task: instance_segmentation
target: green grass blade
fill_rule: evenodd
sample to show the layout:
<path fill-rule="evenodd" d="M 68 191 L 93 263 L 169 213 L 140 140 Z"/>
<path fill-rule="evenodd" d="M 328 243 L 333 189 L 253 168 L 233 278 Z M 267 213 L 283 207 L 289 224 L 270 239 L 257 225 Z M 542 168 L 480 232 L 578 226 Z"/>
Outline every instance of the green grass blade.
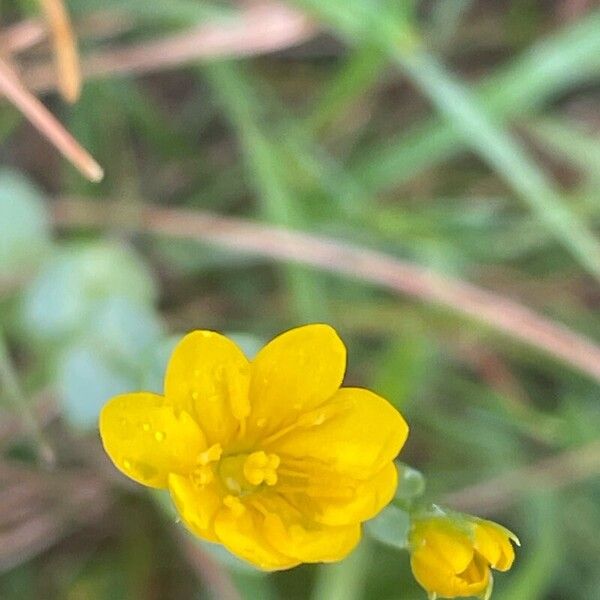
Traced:
<path fill-rule="evenodd" d="M 495 118 L 506 119 L 517 115 L 521 116 L 536 109 L 550 98 L 600 74 L 600 12 L 595 12 L 583 20 L 575 23 L 564 30 L 537 44 L 506 68 L 491 76 L 478 86 L 479 100 Z M 355 175 L 372 193 L 399 184 L 461 151 L 466 145 L 458 132 L 448 123 L 434 118 L 414 126 L 408 131 L 375 147 L 367 148 L 354 165 Z"/>
<path fill-rule="evenodd" d="M 308 132 L 315 133 L 327 127 L 345 113 L 348 109 L 365 91 L 369 89 L 380 75 L 382 67 L 389 59 L 377 48 L 369 44 L 356 49 L 346 62 L 344 66 L 328 85 L 311 114 L 305 121 L 304 126 Z"/>
<path fill-rule="evenodd" d="M 554 234 L 589 273 L 600 279 L 600 244 L 579 218 L 565 206 L 560 194 L 520 144 L 498 124 L 497 111 L 491 111 L 484 98 L 480 99 L 449 72 L 431 55 L 417 47 L 411 24 L 405 20 L 395 20 L 383 10 L 371 14 L 362 0 L 357 0 L 345 7 L 337 1 L 327 4 L 327 10 L 323 11 L 315 0 L 301 0 L 303 4 L 327 18 L 343 37 L 356 37 L 361 41 L 368 40 L 375 43 L 395 61 L 430 100 L 447 121 L 451 138 L 455 137 L 477 152 L 512 188 L 529 206 L 542 224 Z M 577 52 L 572 52 L 580 61 L 586 57 L 581 55 L 581 47 L 600 46 L 600 28 L 590 33 L 583 44 L 578 39 Z M 565 77 L 565 63 L 561 60 L 559 70 L 551 63 L 544 78 L 533 78 L 535 83 L 532 89 L 537 90 L 545 79 L 558 73 L 572 83 L 573 75 Z M 600 57 L 584 62 L 600 68 Z M 509 88 L 508 98 L 519 97 L 514 86 Z M 433 151 L 435 147 L 429 141 L 428 150 Z M 595 20 L 591 18 L 585 22 L 586 27 Z M 574 42 L 571 36 L 566 36 L 570 45 Z M 600 12 L 593 16 L 600 22 Z M 517 72 L 523 77 L 521 64 Z"/>
<path fill-rule="evenodd" d="M 508 583 L 497 587 L 497 593 L 494 597 L 498 600 L 542 600 L 546 596 L 553 583 L 551 574 L 560 569 L 563 556 L 562 542 L 560 528 L 560 514 L 563 509 L 556 494 L 547 493 L 539 493 L 531 496 L 526 504 L 528 520 L 531 524 L 529 531 L 520 533 L 523 545 L 522 549 L 517 549 L 518 558 Z"/>
<path fill-rule="evenodd" d="M 216 63 L 206 67 L 205 71 L 218 95 L 227 114 L 239 135 L 248 170 L 260 201 L 260 210 L 266 221 L 291 228 L 300 227 L 305 223 L 302 211 L 285 183 L 278 160 L 279 152 L 276 144 L 268 137 L 259 125 L 259 103 L 255 96 L 253 87 L 243 72 L 232 63 Z M 313 273 L 301 267 L 288 264 L 285 268 L 285 277 L 296 309 L 297 317 L 305 321 L 326 320 L 326 304 L 325 295 Z"/>
<path fill-rule="evenodd" d="M 529 206 L 539 219 L 570 251 L 583 267 L 600 280 L 600 244 L 575 214 L 566 207 L 560 194 L 520 144 L 507 132 L 499 126 L 473 94 L 454 77 L 433 57 L 423 52 L 406 54 L 396 52 L 398 62 L 462 137 L 512 188 Z"/>
<path fill-rule="evenodd" d="M 600 177 L 600 142 L 597 137 L 578 131 L 575 127 L 555 118 L 543 118 L 526 125 L 529 131 L 541 142 L 551 150 L 581 169 L 592 179 Z"/>

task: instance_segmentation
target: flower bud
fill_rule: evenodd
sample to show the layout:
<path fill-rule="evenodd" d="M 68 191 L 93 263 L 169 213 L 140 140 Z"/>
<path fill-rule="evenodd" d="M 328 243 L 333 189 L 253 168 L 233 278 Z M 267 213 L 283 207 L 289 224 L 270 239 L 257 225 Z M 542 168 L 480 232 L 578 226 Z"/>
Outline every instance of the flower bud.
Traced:
<path fill-rule="evenodd" d="M 462 514 L 448 514 L 440 512 L 413 519 L 409 539 L 412 571 L 417 581 L 428 593 L 431 599 L 478 596 L 482 598 L 489 598 L 492 590 L 492 581 L 491 568 L 501 571 L 510 569 L 515 556 L 511 541 L 519 544 L 518 537 L 497 523 Z"/>

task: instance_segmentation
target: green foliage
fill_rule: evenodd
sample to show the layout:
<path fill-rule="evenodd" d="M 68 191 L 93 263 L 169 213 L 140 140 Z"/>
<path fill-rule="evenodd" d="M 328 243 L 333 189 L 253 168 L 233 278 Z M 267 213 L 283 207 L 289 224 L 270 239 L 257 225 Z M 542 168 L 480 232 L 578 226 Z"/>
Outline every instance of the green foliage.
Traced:
<path fill-rule="evenodd" d="M 397 549 L 404 550 L 408 547 L 408 534 L 410 523 L 410 518 L 407 512 L 392 504 L 385 508 L 381 513 L 371 520 L 365 526 L 366 532 L 377 541 Z"/>
<path fill-rule="evenodd" d="M 397 464 L 398 470 L 398 487 L 394 498 L 394 502 L 399 505 L 409 506 L 421 497 L 425 491 L 425 479 L 422 473 L 416 469 L 403 463 Z"/>
<path fill-rule="evenodd" d="M 125 246 L 107 242 L 97 242 L 90 244 L 79 244 L 61 249 L 49 259 L 25 292 L 23 312 L 24 325 L 32 336 L 45 340 L 59 340 L 76 334 L 89 325 L 92 312 L 98 310 L 98 304 L 111 297 L 124 297 L 143 307 L 152 304 L 156 296 L 156 289 L 149 270 L 132 251 Z"/>
<path fill-rule="evenodd" d="M 0 172 L 0 279 L 7 279 L 20 276 L 32 271 L 40 262 L 50 245 L 49 225 L 43 204 L 43 196 L 34 184 L 24 175 L 18 172 L 4 168 Z"/>
<path fill-rule="evenodd" d="M 99 413 L 107 398 L 136 389 L 142 389 L 161 393 L 162 385 L 154 380 L 164 372 L 165 364 L 156 364 L 154 356 L 164 343 L 162 329 L 155 313 L 147 307 L 132 302 L 123 297 L 115 296 L 95 305 L 87 320 L 88 326 L 60 355 L 58 365 L 57 383 L 64 406 L 66 417 L 76 426 L 87 429 L 95 429 Z"/>

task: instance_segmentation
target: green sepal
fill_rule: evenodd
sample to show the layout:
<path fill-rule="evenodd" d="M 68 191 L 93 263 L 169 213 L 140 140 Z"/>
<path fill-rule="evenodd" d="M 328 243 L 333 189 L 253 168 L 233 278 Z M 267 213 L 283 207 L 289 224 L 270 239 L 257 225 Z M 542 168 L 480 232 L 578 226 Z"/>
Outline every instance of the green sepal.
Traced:
<path fill-rule="evenodd" d="M 403 550 L 408 548 L 408 537 L 410 526 L 410 517 L 407 511 L 391 503 L 379 513 L 376 517 L 365 524 L 365 529 L 366 533 L 376 540 L 388 546 Z"/>

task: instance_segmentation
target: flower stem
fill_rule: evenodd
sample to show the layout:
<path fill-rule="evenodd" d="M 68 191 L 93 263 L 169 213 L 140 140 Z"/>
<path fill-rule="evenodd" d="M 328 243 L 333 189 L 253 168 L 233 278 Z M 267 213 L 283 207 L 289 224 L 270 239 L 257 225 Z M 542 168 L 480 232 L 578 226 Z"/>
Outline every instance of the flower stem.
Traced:
<path fill-rule="evenodd" d="M 372 554 L 369 540 L 364 536 L 359 546 L 345 559 L 339 563 L 331 565 L 324 565 L 320 567 L 311 600 L 357 600 L 363 596 L 363 589 Z"/>

